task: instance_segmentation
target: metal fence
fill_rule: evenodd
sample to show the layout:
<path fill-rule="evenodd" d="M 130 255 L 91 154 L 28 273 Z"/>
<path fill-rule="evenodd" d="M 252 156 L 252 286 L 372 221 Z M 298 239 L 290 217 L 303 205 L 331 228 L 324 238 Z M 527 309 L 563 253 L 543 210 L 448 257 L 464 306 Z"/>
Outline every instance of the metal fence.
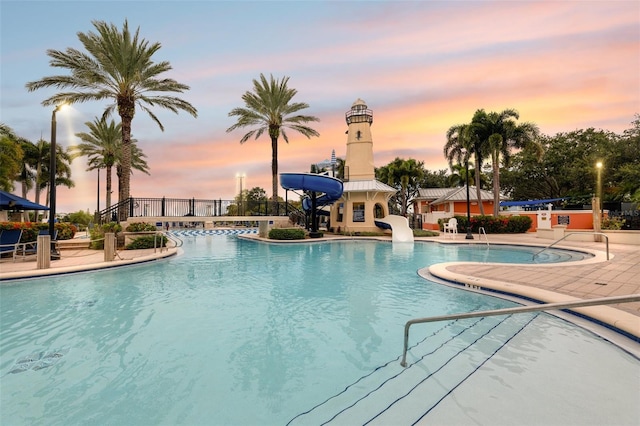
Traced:
<path fill-rule="evenodd" d="M 238 216 L 264 216 L 268 215 L 277 216 L 297 216 L 301 213 L 299 209 L 287 202 L 256 201 L 246 200 L 239 202 L 235 200 L 213 200 L 164 198 L 136 198 L 132 197 L 101 211 L 98 216 L 101 223 L 112 221 L 116 222 L 123 221 L 130 217 L 171 217 L 178 218 L 201 217 Z"/>

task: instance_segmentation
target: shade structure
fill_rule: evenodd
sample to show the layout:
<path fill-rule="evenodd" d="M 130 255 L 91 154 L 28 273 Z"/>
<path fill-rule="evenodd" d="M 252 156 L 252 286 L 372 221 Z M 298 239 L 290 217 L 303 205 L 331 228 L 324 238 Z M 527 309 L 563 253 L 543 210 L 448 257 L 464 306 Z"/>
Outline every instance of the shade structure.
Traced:
<path fill-rule="evenodd" d="M 35 203 L 23 198 L 5 191 L 0 190 L 0 210 L 49 210 L 49 208 L 40 204 Z"/>
<path fill-rule="evenodd" d="M 500 206 L 510 207 L 511 206 L 524 206 L 533 205 L 546 204 L 566 199 L 566 198 L 561 198 L 543 199 L 535 200 L 513 201 L 501 201 Z"/>

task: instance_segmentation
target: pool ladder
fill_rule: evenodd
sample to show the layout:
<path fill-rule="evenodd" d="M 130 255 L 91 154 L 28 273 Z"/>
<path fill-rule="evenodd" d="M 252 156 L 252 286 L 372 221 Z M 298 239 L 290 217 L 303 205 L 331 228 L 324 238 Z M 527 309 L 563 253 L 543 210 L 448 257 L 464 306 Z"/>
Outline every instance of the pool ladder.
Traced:
<path fill-rule="evenodd" d="M 503 315 L 540 311 L 557 310 L 568 308 L 605 305 L 634 302 L 640 301 L 640 294 L 634 294 L 632 295 L 618 296 L 566 302 L 551 303 L 529 306 L 481 311 L 414 319 L 407 322 L 404 331 L 404 345 L 401 363 L 403 367 L 407 367 L 406 358 L 408 348 L 409 332 L 411 326 L 415 324 L 462 319 Z"/>
<path fill-rule="evenodd" d="M 489 243 L 488 239 L 487 234 L 484 227 L 479 227 L 478 234 L 479 234 L 478 237 L 480 241 L 481 239 L 482 234 L 484 234 L 485 242 L 486 240 L 487 247 L 489 247 Z"/>
<path fill-rule="evenodd" d="M 600 232 L 569 232 L 571 233 L 566 233 L 563 237 L 545 247 L 541 250 L 533 255 L 533 261 L 540 254 L 551 247 L 565 239 L 569 236 L 574 235 L 585 235 L 604 236 L 606 245 L 606 259 L 608 260 L 610 259 L 609 252 L 609 240 L 608 236 L 604 233 Z"/>

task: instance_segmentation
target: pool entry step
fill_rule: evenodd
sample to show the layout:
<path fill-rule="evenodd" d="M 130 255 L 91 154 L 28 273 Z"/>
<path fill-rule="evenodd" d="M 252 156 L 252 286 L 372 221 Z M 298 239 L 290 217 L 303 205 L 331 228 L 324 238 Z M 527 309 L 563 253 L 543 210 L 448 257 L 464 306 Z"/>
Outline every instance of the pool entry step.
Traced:
<path fill-rule="evenodd" d="M 293 418 L 287 425 L 328 424 L 353 424 L 368 425 L 413 424 L 426 418 L 429 412 L 491 358 L 534 319 L 537 313 L 530 314 L 452 321 L 410 348 L 407 359 L 408 367 L 403 369 L 398 359 L 391 361 L 349 385 L 342 391 Z"/>

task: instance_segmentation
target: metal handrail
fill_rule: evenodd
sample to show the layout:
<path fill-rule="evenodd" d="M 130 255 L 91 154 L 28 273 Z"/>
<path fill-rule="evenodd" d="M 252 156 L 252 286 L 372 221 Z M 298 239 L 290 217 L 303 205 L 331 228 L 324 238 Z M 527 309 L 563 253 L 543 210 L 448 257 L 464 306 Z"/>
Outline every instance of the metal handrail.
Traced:
<path fill-rule="evenodd" d="M 401 365 L 406 368 L 406 356 L 408 348 L 409 330 L 411 325 L 415 324 L 480 317 L 485 317 L 538 311 L 555 310 L 570 308 L 633 302 L 640 301 L 640 294 L 634 294 L 632 295 L 618 296 L 566 302 L 560 302 L 529 306 L 482 311 L 446 315 L 414 319 L 409 321 L 405 324 L 404 335 L 404 346 Z"/>
<path fill-rule="evenodd" d="M 597 232 L 568 232 L 563 237 L 547 246 L 538 252 L 533 255 L 533 260 L 540 254 L 549 248 L 560 242 L 569 236 L 578 234 L 585 235 L 599 235 L 605 237 L 606 247 L 606 259 L 608 260 L 610 259 L 609 252 L 609 237 L 605 233 Z"/>
<path fill-rule="evenodd" d="M 478 235 L 479 240 L 481 239 L 481 235 L 484 234 L 486 242 L 488 247 L 490 246 L 489 244 L 488 237 L 484 228 L 485 227 L 479 227 L 479 237 Z"/>

